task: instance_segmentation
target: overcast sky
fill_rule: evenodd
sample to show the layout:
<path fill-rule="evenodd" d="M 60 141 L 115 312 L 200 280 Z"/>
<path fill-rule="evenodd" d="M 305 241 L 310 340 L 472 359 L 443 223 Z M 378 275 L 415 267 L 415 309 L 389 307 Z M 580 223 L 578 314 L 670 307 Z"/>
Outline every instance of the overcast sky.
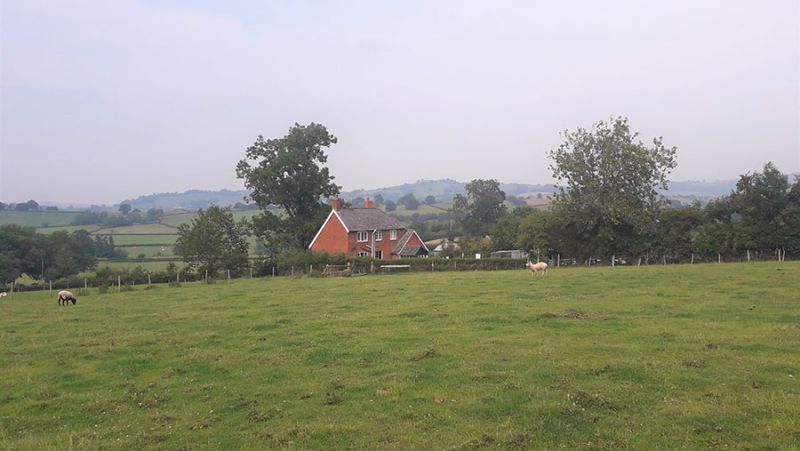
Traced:
<path fill-rule="evenodd" d="M 257 136 L 282 137 L 293 123 L 322 122 L 340 141 L 329 150 L 329 167 L 344 190 L 380 187 L 423 179 L 496 178 L 503 182 L 550 183 L 546 152 L 562 142 L 561 132 L 619 115 L 626 116 L 645 142 L 662 135 L 666 145 L 678 147 L 678 166 L 672 180 L 732 179 L 771 160 L 785 173 L 800 171 L 800 10 L 798 0 L 632 1 L 378 1 L 0 0 L 0 201 L 113 203 L 143 194 L 201 189 L 243 189 L 234 167 Z"/>

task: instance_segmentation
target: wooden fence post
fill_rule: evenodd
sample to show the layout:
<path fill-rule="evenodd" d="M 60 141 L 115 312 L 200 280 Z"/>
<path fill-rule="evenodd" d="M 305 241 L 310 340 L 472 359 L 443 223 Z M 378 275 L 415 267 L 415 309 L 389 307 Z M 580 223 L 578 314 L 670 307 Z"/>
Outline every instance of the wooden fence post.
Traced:
<path fill-rule="evenodd" d="M 148 286 L 152 285 L 151 284 L 151 276 L 148 272 Z"/>
<path fill-rule="evenodd" d="M 555 266 L 560 267 L 560 254 L 561 253 L 557 254 L 557 265 Z"/>
<path fill-rule="evenodd" d="M 49 293 L 51 297 L 52 295 L 52 280 L 49 280 Z"/>
<path fill-rule="evenodd" d="M 616 255 L 612 254 L 612 261 L 611 266 L 614 267 L 615 267 L 615 256 Z"/>
<path fill-rule="evenodd" d="M 228 268 L 227 273 L 227 283 L 230 283 L 231 278 L 230 275 L 230 271 Z"/>
<path fill-rule="evenodd" d="M 121 291 L 121 277 L 122 276 L 118 275 L 118 293 L 122 292 Z"/>
<path fill-rule="evenodd" d="M 749 248 L 747 251 L 747 261 L 750 262 L 751 258 Z"/>

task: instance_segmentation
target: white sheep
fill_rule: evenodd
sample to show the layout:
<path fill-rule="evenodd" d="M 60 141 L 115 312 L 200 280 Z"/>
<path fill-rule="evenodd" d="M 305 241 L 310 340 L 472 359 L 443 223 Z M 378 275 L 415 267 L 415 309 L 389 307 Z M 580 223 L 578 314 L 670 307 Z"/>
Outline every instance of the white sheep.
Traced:
<path fill-rule="evenodd" d="M 73 306 L 78 301 L 71 291 L 63 290 L 58 292 L 58 301 L 59 305 L 68 305 L 68 301 L 72 301 Z"/>
<path fill-rule="evenodd" d="M 547 263 L 542 262 L 536 263 L 528 262 L 526 267 L 530 270 L 532 275 L 538 272 L 541 272 L 541 275 L 545 275 L 547 271 L 548 266 Z"/>
<path fill-rule="evenodd" d="M 8 294 L 7 292 L 0 292 L 0 299 L 5 297 L 9 295 Z"/>

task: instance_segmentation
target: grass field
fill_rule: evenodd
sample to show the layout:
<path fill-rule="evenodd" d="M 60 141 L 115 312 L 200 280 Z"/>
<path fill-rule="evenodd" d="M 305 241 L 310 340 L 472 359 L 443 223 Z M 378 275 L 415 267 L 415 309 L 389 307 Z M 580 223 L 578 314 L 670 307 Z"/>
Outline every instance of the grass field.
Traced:
<path fill-rule="evenodd" d="M 60 307 L 45 293 L 21 293 L 0 301 L 0 447 L 14 449 L 214 449 L 315 448 L 474 449 L 478 448 L 667 449 L 722 447 L 742 449 L 797 449 L 800 443 L 800 264 L 794 263 L 741 264 L 561 269 L 535 279 L 523 271 L 419 274 L 341 278 L 275 278 L 81 296 L 76 306 Z"/>
<path fill-rule="evenodd" d="M 64 226 L 70 225 L 80 212 L 46 211 L 16 211 L 4 210 L 0 212 L 0 225 L 13 224 L 17 224 L 29 227 Z"/>

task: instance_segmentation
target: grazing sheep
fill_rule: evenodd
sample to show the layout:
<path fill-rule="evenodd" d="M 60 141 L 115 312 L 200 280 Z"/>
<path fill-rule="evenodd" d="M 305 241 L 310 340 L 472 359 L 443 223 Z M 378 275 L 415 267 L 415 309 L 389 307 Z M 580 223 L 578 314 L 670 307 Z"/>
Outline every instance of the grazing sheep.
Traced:
<path fill-rule="evenodd" d="M 9 294 L 5 292 L 0 292 L 0 298 L 3 298 L 7 296 Z"/>
<path fill-rule="evenodd" d="M 536 263 L 528 262 L 526 267 L 530 270 L 532 275 L 538 272 L 541 272 L 541 275 L 545 275 L 547 271 L 548 266 L 547 263 L 542 262 Z"/>
<path fill-rule="evenodd" d="M 71 301 L 73 305 L 77 303 L 77 298 L 69 291 L 63 290 L 58 292 L 58 301 L 59 305 L 68 305 L 68 302 Z"/>

